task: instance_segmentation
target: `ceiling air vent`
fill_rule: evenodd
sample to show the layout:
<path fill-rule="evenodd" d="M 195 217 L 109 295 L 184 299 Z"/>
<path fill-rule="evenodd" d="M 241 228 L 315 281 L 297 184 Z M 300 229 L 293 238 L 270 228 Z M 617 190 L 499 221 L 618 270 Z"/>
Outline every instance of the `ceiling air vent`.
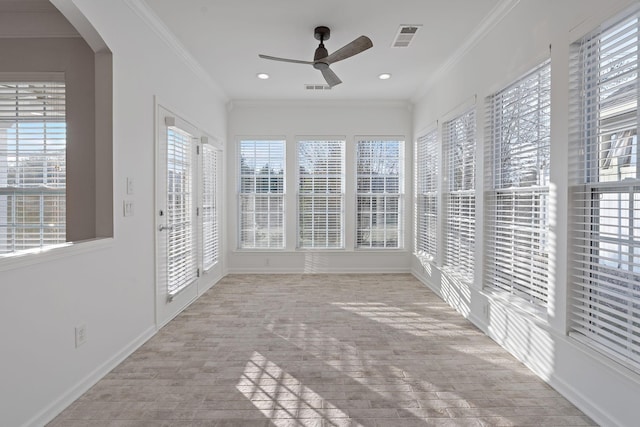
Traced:
<path fill-rule="evenodd" d="M 412 41 L 415 36 L 421 25 L 401 25 L 399 28 L 397 33 L 392 44 L 392 47 L 397 48 L 402 48 L 409 47 Z"/>
<path fill-rule="evenodd" d="M 323 84 L 304 84 L 306 90 L 322 91 L 331 90 L 331 88 L 329 85 Z"/>

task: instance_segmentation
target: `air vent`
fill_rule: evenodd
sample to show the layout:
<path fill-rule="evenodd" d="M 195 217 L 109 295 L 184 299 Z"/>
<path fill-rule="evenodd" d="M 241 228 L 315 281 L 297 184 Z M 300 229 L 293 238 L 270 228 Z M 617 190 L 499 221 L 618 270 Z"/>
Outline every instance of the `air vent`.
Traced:
<path fill-rule="evenodd" d="M 392 47 L 397 48 L 404 48 L 409 47 L 421 25 L 401 25 L 399 28 L 397 33 L 392 44 Z"/>
<path fill-rule="evenodd" d="M 331 88 L 329 85 L 317 84 L 305 84 L 305 89 L 307 90 L 322 91 L 331 90 Z"/>

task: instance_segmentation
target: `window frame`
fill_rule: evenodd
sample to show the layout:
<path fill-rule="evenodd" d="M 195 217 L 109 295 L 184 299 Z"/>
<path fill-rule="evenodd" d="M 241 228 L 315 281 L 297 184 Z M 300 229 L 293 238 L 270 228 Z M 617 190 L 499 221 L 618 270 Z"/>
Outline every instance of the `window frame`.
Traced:
<path fill-rule="evenodd" d="M 449 274 L 467 283 L 472 283 L 475 269 L 476 199 L 476 168 L 477 130 L 476 109 L 475 105 L 443 123 L 442 132 L 443 158 L 445 165 L 444 185 L 442 191 L 444 214 L 443 255 L 442 268 Z M 461 161 L 457 162 L 455 149 L 461 147 Z M 457 125 L 464 127 L 460 138 L 456 138 Z M 456 180 L 456 172 L 461 172 L 462 182 Z M 465 160 L 472 159 L 470 164 Z M 467 172 L 471 172 L 470 180 Z"/>
<path fill-rule="evenodd" d="M 346 137 L 342 136 L 302 136 L 297 138 L 295 149 L 296 179 L 296 249 L 305 251 L 312 250 L 328 251 L 335 250 L 342 251 L 346 249 L 345 235 L 346 187 Z M 335 246 L 304 246 L 302 243 L 302 235 L 303 229 L 301 223 L 301 197 L 309 197 L 313 199 L 325 197 L 328 205 L 330 196 L 335 200 L 339 200 L 340 204 L 339 211 L 339 244 Z M 338 175 L 340 180 L 340 193 L 326 191 L 324 197 L 322 193 L 308 192 L 303 193 L 300 191 L 302 175 L 301 170 L 300 153 L 301 145 L 305 143 L 315 143 L 335 143 L 339 146 L 340 154 L 339 163 L 340 173 L 338 174 L 308 174 L 310 178 L 314 181 L 316 175 L 321 179 L 327 179 L 327 188 L 329 188 L 329 179 Z M 312 228 L 310 232 L 313 233 L 316 228 Z M 329 240 L 328 229 L 326 239 Z M 329 212 L 326 208 L 324 212 Z"/>
<path fill-rule="evenodd" d="M 524 75 L 486 99 L 487 144 L 485 144 L 485 165 L 487 169 L 485 187 L 485 222 L 483 288 L 513 295 L 539 307 L 546 308 L 549 300 L 549 290 L 548 285 L 549 201 L 551 94 L 551 59 L 546 59 Z M 526 127 L 533 125 L 533 129 Z"/>
<path fill-rule="evenodd" d="M 569 335 L 594 350 L 636 372 L 640 372 L 640 244 L 637 235 L 640 228 L 640 162 L 638 158 L 638 143 L 640 79 L 640 8 L 636 5 L 617 18 L 602 25 L 572 44 L 571 49 L 572 89 L 570 110 L 575 118 L 571 128 L 571 149 L 576 161 L 572 164 L 570 188 L 572 221 L 570 249 L 572 263 L 569 280 Z M 626 138 L 622 146 L 613 147 L 613 134 L 618 139 Z M 608 194 L 614 196 L 612 205 L 602 206 Z M 633 168 L 621 169 L 626 162 L 633 164 Z M 617 246 L 617 250 L 612 250 L 610 246 Z"/>
<path fill-rule="evenodd" d="M 286 246 L 287 235 L 286 231 L 287 181 L 287 140 L 283 137 L 273 136 L 275 137 L 243 137 L 238 139 L 236 145 L 236 153 L 237 211 L 237 250 L 244 251 L 284 250 Z M 282 179 L 281 192 L 272 192 L 271 185 L 271 174 L 268 175 L 269 179 L 269 191 L 262 193 L 256 191 L 250 192 L 243 192 L 242 181 L 245 176 L 242 173 L 242 143 L 248 143 L 252 142 L 257 143 L 282 144 L 280 149 L 283 157 L 271 157 L 269 153 L 267 164 L 274 159 L 279 160 L 282 167 Z M 282 235 L 280 241 L 276 240 L 277 245 L 271 246 L 271 226 L 267 231 L 269 237 L 266 246 L 255 246 L 257 232 L 254 228 L 254 245 L 243 244 L 243 211 L 242 207 L 243 201 L 243 194 L 246 194 L 248 198 L 254 197 L 254 208 L 253 212 L 254 216 L 261 213 L 267 215 L 269 224 L 271 215 L 280 215 L 281 221 L 281 231 Z M 268 210 L 259 212 L 255 210 L 255 198 L 259 196 L 267 199 Z M 281 209 L 274 211 L 270 209 L 272 205 L 272 199 L 276 200 L 280 198 Z M 257 187 L 257 183 L 254 179 L 253 186 L 255 190 Z M 258 175 L 253 174 L 254 177 Z"/>
<path fill-rule="evenodd" d="M 438 245 L 440 238 L 439 222 L 440 218 L 439 208 L 440 204 L 440 173 L 441 169 L 440 158 L 440 141 L 438 137 L 438 129 L 437 125 L 418 135 L 415 141 L 414 153 L 415 197 L 414 219 L 415 227 L 415 254 L 432 262 L 436 262 L 440 253 Z M 434 230 L 432 234 L 428 232 L 430 228 Z"/>
<path fill-rule="evenodd" d="M 388 250 L 402 250 L 404 247 L 404 205 L 405 201 L 404 194 L 404 180 L 405 142 L 404 138 L 400 137 L 358 136 L 354 138 L 355 142 L 355 199 L 354 246 L 355 250 L 361 251 L 371 250 L 375 251 Z M 397 175 L 398 185 L 397 192 L 388 192 L 386 182 L 388 178 L 393 178 L 393 174 L 382 175 L 385 183 L 384 186 L 385 190 L 381 192 L 360 192 L 359 183 L 361 178 L 366 179 L 367 175 L 360 174 L 360 147 L 361 143 L 376 143 L 397 143 L 398 156 L 396 160 L 397 164 Z M 364 229 L 359 227 L 358 216 L 363 213 L 360 209 L 361 205 L 358 200 L 362 197 L 376 197 L 385 199 L 385 207 L 387 198 L 392 199 L 396 198 L 397 209 L 395 211 L 384 211 L 383 216 L 386 219 L 388 213 L 397 215 L 396 246 L 386 246 L 387 239 L 385 226 L 384 233 L 384 246 L 365 246 L 359 245 L 359 233 Z M 373 174 L 368 174 L 369 178 L 373 179 Z"/>
<path fill-rule="evenodd" d="M 67 152 L 67 86 L 63 72 L 37 72 L 33 73 L 0 73 L 0 82 L 8 86 L 16 86 L 13 94 L 7 92 L 7 97 L 1 97 L 7 101 L 16 99 L 9 104 L 16 107 L 16 115 L 6 115 L 5 123 L 10 124 L 6 128 L 34 123 L 40 123 L 43 134 L 42 149 L 46 151 L 47 141 L 63 141 L 64 146 L 55 157 L 63 164 L 62 181 L 53 186 L 48 186 L 44 183 L 34 182 L 21 185 L 10 185 L 10 170 L 8 145 L 6 149 L 6 184 L 0 188 L 0 194 L 7 197 L 5 214 L 9 216 L 9 208 L 16 205 L 16 197 L 20 196 L 24 199 L 39 195 L 38 210 L 39 223 L 22 223 L 23 228 L 38 228 L 38 245 L 28 245 L 16 251 L 16 233 L 21 224 L 17 224 L 14 211 L 11 223 L 7 222 L 5 229 L 8 240 L 9 230 L 13 228 L 14 237 L 11 239 L 13 250 L 0 254 L 0 260 L 26 254 L 37 253 L 51 249 L 68 246 L 66 196 L 67 182 L 66 162 Z M 42 90 L 46 92 L 46 100 L 54 99 L 54 103 L 38 100 L 41 112 L 29 110 L 24 93 L 29 91 L 18 86 L 36 85 L 35 91 Z M 64 138 L 55 137 L 51 140 L 45 136 L 48 123 L 64 123 Z M 55 204 L 58 208 L 53 209 L 56 221 L 53 225 L 45 223 L 44 219 L 46 215 L 45 206 L 47 196 L 54 198 Z M 26 142 L 20 143 L 21 138 L 16 137 L 15 153 L 21 152 L 19 147 L 29 145 L 30 137 L 27 130 Z M 58 230 L 50 243 L 46 243 L 44 234 L 46 229 Z M 52 105 L 53 117 L 46 119 L 47 105 Z M 32 116 L 25 117 L 27 112 L 44 118 L 40 121 L 31 119 Z M 8 135 L 4 140 L 7 145 L 10 139 Z M 15 105 L 21 99 L 25 100 L 22 104 Z M 43 151 L 41 156 L 51 157 Z M 47 171 L 48 177 L 48 169 L 37 169 L 41 172 Z M 61 213 L 59 207 L 61 202 L 63 206 Z M 26 233 L 23 238 L 28 238 L 30 234 Z M 13 205 L 9 200 L 12 196 Z M 16 164 L 16 174 L 18 169 L 18 164 Z"/>

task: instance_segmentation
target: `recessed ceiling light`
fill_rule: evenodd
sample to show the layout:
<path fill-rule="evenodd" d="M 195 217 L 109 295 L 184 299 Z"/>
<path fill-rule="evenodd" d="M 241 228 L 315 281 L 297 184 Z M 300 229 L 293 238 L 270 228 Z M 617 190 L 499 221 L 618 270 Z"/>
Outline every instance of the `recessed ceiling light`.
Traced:
<path fill-rule="evenodd" d="M 258 73 L 257 76 L 257 78 L 264 80 L 268 79 L 270 76 L 268 74 L 264 73 Z"/>
<path fill-rule="evenodd" d="M 383 73 L 379 75 L 379 79 L 384 80 L 390 79 L 391 78 L 391 74 L 387 73 Z"/>

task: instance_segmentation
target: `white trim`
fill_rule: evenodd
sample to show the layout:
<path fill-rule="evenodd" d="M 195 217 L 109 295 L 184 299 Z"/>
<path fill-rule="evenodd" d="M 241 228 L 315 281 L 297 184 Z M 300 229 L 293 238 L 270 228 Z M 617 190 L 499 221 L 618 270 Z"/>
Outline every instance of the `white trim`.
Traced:
<path fill-rule="evenodd" d="M 619 4 L 606 4 L 600 12 L 592 14 L 569 30 L 568 35 L 568 41 L 570 45 L 577 42 L 588 34 L 598 29 L 604 29 L 614 24 L 618 21 L 637 8 L 637 0 L 635 1 Z M 601 4 L 605 5 L 605 1 Z"/>
<path fill-rule="evenodd" d="M 211 89 L 226 102 L 230 100 L 224 91 L 215 81 L 200 63 L 191 55 L 186 47 L 177 39 L 173 33 L 155 13 L 148 5 L 145 0 L 124 0 L 124 3 L 142 19 L 148 27 L 152 29 L 168 46 L 184 64 Z"/>
<path fill-rule="evenodd" d="M 62 259 L 74 257 L 80 254 L 108 249 L 114 246 L 114 239 L 110 237 L 108 238 L 100 238 L 78 242 L 69 242 L 58 245 L 35 249 L 4 256 L 0 256 L 0 272 L 29 267 L 30 266 Z"/>
<path fill-rule="evenodd" d="M 374 268 L 357 267 L 341 268 L 332 267 L 324 268 L 315 268 L 311 271 L 303 266 L 299 267 L 267 267 L 262 266 L 258 267 L 233 267 L 228 269 L 227 274 L 366 274 L 375 273 L 379 274 L 390 273 L 411 273 L 411 267 Z"/>
<path fill-rule="evenodd" d="M 501 0 L 469 35 L 449 57 L 427 80 L 415 93 L 411 100 L 415 103 L 426 94 L 437 81 L 438 81 L 475 47 L 478 43 L 492 31 L 494 27 L 502 21 L 521 0 Z"/>
<path fill-rule="evenodd" d="M 99 366 L 70 388 L 58 398 L 25 423 L 22 427 L 37 427 L 45 425 L 52 420 L 66 408 L 94 385 L 135 351 L 152 337 L 154 336 L 157 330 L 155 325 L 148 328 L 126 345 L 112 357 Z"/>
<path fill-rule="evenodd" d="M 7 82 L 56 82 L 65 83 L 65 72 L 63 71 L 56 72 L 55 70 L 51 72 L 0 72 L 0 81 Z"/>
<path fill-rule="evenodd" d="M 413 108 L 412 103 L 401 100 L 373 100 L 369 101 L 349 100 L 250 100 L 236 100 L 230 101 L 227 105 L 229 111 L 236 107 L 259 107 L 263 108 L 272 107 L 298 107 L 302 108 L 306 107 L 323 108 L 346 107 L 356 108 L 360 107 L 399 108 L 406 108 L 409 112 Z"/>

